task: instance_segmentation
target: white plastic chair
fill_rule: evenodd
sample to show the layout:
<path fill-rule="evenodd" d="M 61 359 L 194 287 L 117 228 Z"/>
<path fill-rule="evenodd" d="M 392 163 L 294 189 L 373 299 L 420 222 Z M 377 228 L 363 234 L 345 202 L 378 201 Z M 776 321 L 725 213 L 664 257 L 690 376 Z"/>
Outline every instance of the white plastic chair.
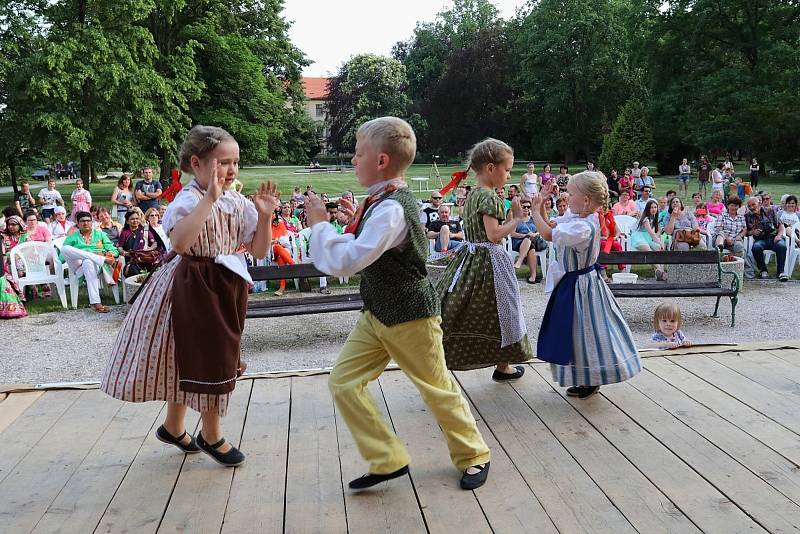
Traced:
<path fill-rule="evenodd" d="M 79 297 L 80 281 L 82 276 L 78 277 L 72 270 L 67 269 L 70 291 L 71 302 L 73 309 L 77 309 L 78 297 Z M 101 267 L 94 264 L 98 271 L 98 278 L 100 283 L 100 287 L 106 291 L 110 288 L 113 297 L 116 304 L 120 304 L 119 285 L 125 281 L 121 278 L 119 283 L 110 286 L 106 283 L 105 278 L 100 271 Z M 84 260 L 84 265 L 87 260 Z"/>
<path fill-rule="evenodd" d="M 614 218 L 619 234 L 620 243 L 624 251 L 629 250 L 630 235 L 637 225 L 638 221 L 636 218 L 628 215 L 616 215 Z"/>
<path fill-rule="evenodd" d="M 18 245 L 11 249 L 9 260 L 12 278 L 21 290 L 26 286 L 44 285 L 55 284 L 63 307 L 67 309 L 66 289 L 63 274 L 63 267 L 56 251 L 50 243 L 30 241 Z M 20 276 L 17 266 L 18 261 L 22 264 L 24 271 L 24 276 Z M 53 270 L 52 274 L 47 262 L 52 262 Z"/>
<path fill-rule="evenodd" d="M 797 232 L 800 232 L 800 222 L 790 227 L 786 228 L 786 234 L 789 241 L 789 248 L 787 252 L 785 272 L 790 278 L 798 264 L 800 266 L 800 251 L 797 247 L 798 240 L 797 236 Z"/>
<path fill-rule="evenodd" d="M 546 277 L 548 264 L 547 260 L 549 251 L 553 244 L 548 244 L 548 248 L 541 251 L 536 251 L 535 254 L 537 258 L 537 262 L 541 268 L 543 277 Z M 503 243 L 506 252 L 513 263 L 519 257 L 519 252 L 513 250 L 513 245 L 510 237 L 503 239 Z"/>
<path fill-rule="evenodd" d="M 706 228 L 707 234 L 706 238 L 707 242 L 707 249 L 712 251 L 715 247 L 714 242 L 714 235 L 716 220 L 715 218 L 711 218 L 713 219 L 708 223 Z"/>

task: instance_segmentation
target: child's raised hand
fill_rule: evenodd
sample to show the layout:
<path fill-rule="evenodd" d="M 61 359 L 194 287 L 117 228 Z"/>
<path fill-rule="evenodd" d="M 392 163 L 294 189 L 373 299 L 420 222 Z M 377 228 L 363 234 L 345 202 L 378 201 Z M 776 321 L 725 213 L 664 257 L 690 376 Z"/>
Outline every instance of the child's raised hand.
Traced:
<path fill-rule="evenodd" d="M 524 215 L 522 210 L 520 196 L 515 196 L 511 202 L 511 211 L 513 219 L 524 219 Z"/>
<path fill-rule="evenodd" d="M 328 222 L 329 218 L 325 204 L 316 194 L 309 192 L 306 199 L 305 204 L 306 218 L 309 228 L 320 222 Z"/>
<path fill-rule="evenodd" d="M 263 215 L 270 216 L 280 205 L 280 192 L 277 188 L 277 185 L 268 180 L 266 183 L 262 182 L 259 189 L 253 194 L 253 202 L 258 212 Z"/>
<path fill-rule="evenodd" d="M 555 185 L 552 180 L 546 184 L 542 186 L 540 193 L 540 196 L 544 197 L 548 197 L 551 196 L 554 189 L 554 185 Z"/>
<path fill-rule="evenodd" d="M 225 175 L 219 176 L 218 173 L 218 161 L 215 157 L 211 162 L 211 167 L 209 171 L 210 176 L 208 177 L 207 184 L 206 194 L 210 196 L 211 200 L 215 201 L 223 194 L 225 181 Z"/>
<path fill-rule="evenodd" d="M 355 209 L 353 203 L 343 198 L 338 199 L 338 203 L 343 213 L 346 214 L 349 219 L 352 219 L 355 213 Z"/>

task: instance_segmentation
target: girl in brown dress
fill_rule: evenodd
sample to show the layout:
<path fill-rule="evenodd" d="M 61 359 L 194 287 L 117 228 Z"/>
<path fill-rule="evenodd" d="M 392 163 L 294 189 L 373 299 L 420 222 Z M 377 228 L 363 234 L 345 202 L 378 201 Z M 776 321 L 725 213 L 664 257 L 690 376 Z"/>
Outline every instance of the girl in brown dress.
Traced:
<path fill-rule="evenodd" d="M 156 438 L 189 453 L 204 451 L 221 464 L 231 466 L 243 464 L 245 456 L 222 437 L 219 418 L 227 413 L 231 393 L 245 366 L 240 360 L 240 342 L 246 312 L 249 275 L 243 258 L 235 253 L 242 243 L 255 258 L 264 258 L 271 243 L 270 216 L 279 204 L 279 195 L 273 183 L 262 184 L 251 201 L 229 187 L 238 174 L 239 148 L 234 138 L 220 127 L 195 126 L 189 133 L 180 150 L 180 169 L 196 177 L 176 196 L 165 214 L 163 224 L 175 253 L 141 287 L 118 334 L 101 385 L 102 390 L 113 397 L 130 402 L 168 401 L 166 421 L 156 432 Z M 185 431 L 184 422 L 187 406 L 201 413 L 202 429 L 195 439 Z"/>

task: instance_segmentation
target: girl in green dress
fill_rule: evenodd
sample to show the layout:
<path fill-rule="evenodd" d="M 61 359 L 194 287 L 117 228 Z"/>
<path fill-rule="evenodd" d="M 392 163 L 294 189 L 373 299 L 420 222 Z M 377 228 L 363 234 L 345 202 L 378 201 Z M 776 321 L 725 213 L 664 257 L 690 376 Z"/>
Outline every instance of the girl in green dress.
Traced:
<path fill-rule="evenodd" d="M 501 243 L 524 218 L 519 197 L 515 197 L 507 219 L 503 202 L 495 193 L 495 188 L 503 186 L 509 178 L 514 159 L 511 147 L 501 141 L 489 138 L 475 145 L 471 150 L 469 167 L 475 171 L 477 184 L 467 196 L 463 219 L 466 240 L 436 286 L 442 302 L 442 322 L 445 352 L 448 368 L 460 370 L 473 369 L 496 365 L 492 380 L 502 382 L 518 380 L 524 373 L 524 366 L 510 366 L 533 358 L 527 335 L 514 268 Z"/>

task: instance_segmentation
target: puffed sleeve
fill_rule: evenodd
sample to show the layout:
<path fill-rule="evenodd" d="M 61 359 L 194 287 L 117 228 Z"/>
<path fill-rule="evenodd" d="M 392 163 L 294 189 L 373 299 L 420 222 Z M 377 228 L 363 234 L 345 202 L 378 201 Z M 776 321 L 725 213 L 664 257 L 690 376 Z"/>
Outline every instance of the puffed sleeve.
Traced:
<path fill-rule="evenodd" d="M 254 236 L 257 227 L 258 219 L 258 213 L 252 201 L 245 197 L 243 197 L 244 207 L 243 211 L 244 223 L 244 243 L 250 243 Z"/>
<path fill-rule="evenodd" d="M 479 195 L 477 206 L 477 211 L 480 213 L 489 215 L 501 221 L 505 220 L 505 213 L 503 200 L 498 197 L 495 193 L 483 188 L 475 189 L 471 194 L 475 194 Z"/>
<path fill-rule="evenodd" d="M 552 231 L 552 242 L 558 246 L 565 246 L 582 249 L 587 248 L 591 245 L 591 240 L 592 234 L 599 235 L 599 226 L 584 218 L 580 218 L 558 223 Z"/>
<path fill-rule="evenodd" d="M 167 236 L 178 222 L 192 211 L 197 205 L 200 199 L 195 193 L 188 189 L 183 189 L 168 206 L 163 219 L 162 225 Z"/>

